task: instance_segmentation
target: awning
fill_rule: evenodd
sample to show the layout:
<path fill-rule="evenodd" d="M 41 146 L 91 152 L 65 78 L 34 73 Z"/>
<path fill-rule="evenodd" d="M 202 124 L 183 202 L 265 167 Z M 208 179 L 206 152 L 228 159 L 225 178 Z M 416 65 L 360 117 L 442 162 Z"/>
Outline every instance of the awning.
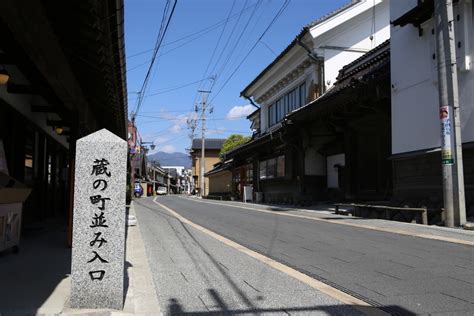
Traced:
<path fill-rule="evenodd" d="M 427 0 L 420 3 L 412 9 L 392 22 L 393 26 L 400 26 L 402 27 L 408 24 L 412 24 L 416 27 L 418 27 L 432 17 L 434 10 L 434 0 Z"/>

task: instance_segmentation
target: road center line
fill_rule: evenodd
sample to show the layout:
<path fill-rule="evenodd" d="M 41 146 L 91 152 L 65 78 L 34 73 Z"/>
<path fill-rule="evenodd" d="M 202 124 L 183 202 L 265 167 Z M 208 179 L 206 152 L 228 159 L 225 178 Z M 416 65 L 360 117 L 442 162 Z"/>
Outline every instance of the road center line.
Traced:
<path fill-rule="evenodd" d="M 153 202 L 170 213 L 181 222 L 188 225 L 209 236 L 267 265 L 274 269 L 284 273 L 293 278 L 313 288 L 346 304 L 351 305 L 356 309 L 368 315 L 389 315 L 389 314 L 359 299 L 341 291 L 298 271 L 292 268 L 254 251 L 195 223 L 189 220 L 170 208 L 158 202 L 156 196 L 153 200 Z"/>
<path fill-rule="evenodd" d="M 307 219 L 338 225 L 342 225 L 360 228 L 377 231 L 392 233 L 414 237 L 448 242 L 466 245 L 470 246 L 474 246 L 474 241 L 464 240 L 450 237 L 433 235 L 422 233 L 411 232 L 398 229 L 390 229 L 381 227 L 366 225 L 361 225 L 356 223 L 352 223 L 339 221 L 334 221 L 330 219 L 326 219 L 302 215 L 272 211 L 244 206 L 228 204 L 216 202 L 204 201 L 201 199 L 192 199 L 181 197 L 184 199 L 204 203 L 231 207 L 249 210 L 277 215 L 284 216 Z"/>

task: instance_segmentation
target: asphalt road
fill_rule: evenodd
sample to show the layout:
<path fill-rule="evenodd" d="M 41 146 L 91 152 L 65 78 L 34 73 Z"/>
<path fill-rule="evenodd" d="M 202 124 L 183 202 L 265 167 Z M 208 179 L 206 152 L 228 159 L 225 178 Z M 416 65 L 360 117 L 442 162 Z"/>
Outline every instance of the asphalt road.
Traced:
<path fill-rule="evenodd" d="M 296 279 L 287 273 L 276 269 L 190 225 L 183 223 L 165 209 L 154 204 L 151 199 L 136 199 L 133 205 L 138 221 L 138 225 L 145 247 L 157 298 L 162 311 L 166 315 L 195 316 L 252 315 L 260 315 L 359 316 L 370 310 L 375 313 L 376 309 L 352 305 L 353 301 L 340 302 L 345 299 L 340 293 L 336 293 L 337 298 Z"/>
<path fill-rule="evenodd" d="M 382 308 L 387 308 L 389 312 L 403 314 L 433 314 L 474 315 L 474 248 L 470 246 L 371 230 L 305 219 L 258 212 L 241 208 L 231 204 L 225 206 L 174 196 L 158 197 L 159 202 L 174 210 L 186 218 L 223 236 L 307 274 L 330 285 Z"/>

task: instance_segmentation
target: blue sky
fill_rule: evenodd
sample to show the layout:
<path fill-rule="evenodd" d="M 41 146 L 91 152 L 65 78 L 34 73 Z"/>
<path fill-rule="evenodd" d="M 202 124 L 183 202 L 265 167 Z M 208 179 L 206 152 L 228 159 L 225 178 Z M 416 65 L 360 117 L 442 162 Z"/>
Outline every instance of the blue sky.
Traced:
<path fill-rule="evenodd" d="M 206 137 L 223 138 L 236 133 L 246 135 L 250 135 L 249 124 L 245 116 L 254 109 L 247 100 L 239 97 L 241 91 L 289 44 L 305 25 L 341 6 L 349 0 L 290 0 L 283 12 L 258 43 L 258 39 L 284 4 L 285 0 L 178 0 L 176 8 L 153 68 L 151 79 L 145 94 L 145 98 L 136 117 L 136 122 L 143 141 L 153 141 L 157 148 L 153 151 L 184 152 L 190 145 L 190 131 L 187 127 L 186 120 L 195 116 L 193 109 L 195 103 L 200 101 L 201 96 L 196 90 L 213 88 L 208 98 L 208 106 L 214 110 L 208 116 Z M 150 63 L 152 51 L 160 27 L 166 0 L 125 0 L 125 21 L 127 65 L 128 105 L 130 112 L 135 110 L 137 94 L 141 87 Z M 198 121 L 195 137 L 200 137 L 200 121 Z M 242 61 L 254 45 L 255 47 L 242 64 Z"/>

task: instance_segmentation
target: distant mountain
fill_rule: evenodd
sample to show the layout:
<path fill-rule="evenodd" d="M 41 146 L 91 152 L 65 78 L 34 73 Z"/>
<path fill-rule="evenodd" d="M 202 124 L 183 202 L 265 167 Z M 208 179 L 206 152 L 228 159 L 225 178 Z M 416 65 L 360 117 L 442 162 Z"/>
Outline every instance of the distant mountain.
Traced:
<path fill-rule="evenodd" d="M 157 161 L 159 162 L 161 166 L 183 166 L 186 168 L 191 168 L 191 159 L 188 154 L 178 152 L 172 153 L 168 153 L 159 151 L 159 152 L 152 154 L 148 155 L 147 157 L 149 161 Z"/>

